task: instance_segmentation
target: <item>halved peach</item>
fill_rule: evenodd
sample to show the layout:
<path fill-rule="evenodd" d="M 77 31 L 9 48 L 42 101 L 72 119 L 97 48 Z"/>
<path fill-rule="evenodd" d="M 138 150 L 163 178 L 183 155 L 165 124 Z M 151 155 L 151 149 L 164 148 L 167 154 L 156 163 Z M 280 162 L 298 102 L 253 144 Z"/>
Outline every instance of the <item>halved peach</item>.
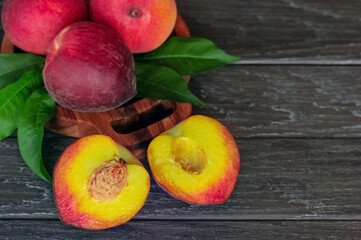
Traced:
<path fill-rule="evenodd" d="M 226 127 L 216 120 L 205 116 L 197 115 L 189 118 L 154 139 L 150 144 L 148 150 L 148 159 L 153 176 L 157 183 L 172 195 L 186 202 L 198 204 L 212 204 L 223 203 L 228 199 L 234 188 L 238 175 L 240 167 L 240 158 L 238 149 L 234 139 Z"/>
<path fill-rule="evenodd" d="M 140 162 L 124 147 L 117 144 L 109 137 L 102 135 L 92 135 L 78 140 L 67 148 L 61 156 L 56 165 L 54 171 L 54 191 L 56 203 L 60 217 L 65 223 L 78 227 L 88 229 L 103 229 L 113 227 L 129 221 L 140 210 L 144 204 L 150 189 L 150 182 L 149 175 Z"/>

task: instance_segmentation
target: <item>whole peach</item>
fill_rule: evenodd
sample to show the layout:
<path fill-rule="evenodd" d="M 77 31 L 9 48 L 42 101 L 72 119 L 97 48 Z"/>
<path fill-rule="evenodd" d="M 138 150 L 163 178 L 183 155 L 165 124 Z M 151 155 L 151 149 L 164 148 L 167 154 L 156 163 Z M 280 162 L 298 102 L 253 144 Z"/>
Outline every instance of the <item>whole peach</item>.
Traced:
<path fill-rule="evenodd" d="M 2 12 L 2 22 L 5 33 L 12 43 L 25 51 L 37 54 L 46 54 L 54 38 L 63 28 L 72 23 L 88 19 L 87 6 L 85 0 L 5 0 Z"/>
<path fill-rule="evenodd" d="M 116 108 L 135 96 L 136 92 L 136 88 L 134 62 L 133 56 L 118 34 L 112 29 L 101 24 L 90 22 L 79 22 L 68 26 L 60 32 L 54 40 L 47 56 L 43 73 L 44 83 L 49 93 L 60 106 L 77 111 L 90 112 L 98 112 L 105 111 Z"/>
<path fill-rule="evenodd" d="M 147 52 L 155 49 L 161 45 L 170 35 L 175 25 L 177 14 L 177 10 L 175 0 L 90 0 L 90 13 L 92 21 L 102 23 L 111 27 L 116 30 L 133 53 L 138 53 Z"/>

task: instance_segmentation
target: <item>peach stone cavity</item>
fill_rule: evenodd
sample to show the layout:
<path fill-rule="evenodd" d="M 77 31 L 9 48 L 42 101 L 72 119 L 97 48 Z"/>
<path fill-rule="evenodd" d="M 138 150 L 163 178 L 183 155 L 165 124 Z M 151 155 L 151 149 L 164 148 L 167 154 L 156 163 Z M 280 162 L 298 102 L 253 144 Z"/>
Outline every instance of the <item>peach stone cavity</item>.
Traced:
<path fill-rule="evenodd" d="M 103 164 L 95 170 L 90 178 L 88 187 L 90 196 L 94 198 L 99 201 L 105 201 L 114 199 L 122 190 L 127 184 L 127 168 L 125 162 L 121 159 L 116 156 L 115 155 L 115 159 L 110 161 Z"/>
<path fill-rule="evenodd" d="M 207 160 L 203 148 L 195 141 L 187 137 L 177 137 L 173 142 L 171 146 L 171 151 L 174 157 L 175 162 L 185 171 L 192 174 L 200 174 L 203 170 L 205 168 Z"/>

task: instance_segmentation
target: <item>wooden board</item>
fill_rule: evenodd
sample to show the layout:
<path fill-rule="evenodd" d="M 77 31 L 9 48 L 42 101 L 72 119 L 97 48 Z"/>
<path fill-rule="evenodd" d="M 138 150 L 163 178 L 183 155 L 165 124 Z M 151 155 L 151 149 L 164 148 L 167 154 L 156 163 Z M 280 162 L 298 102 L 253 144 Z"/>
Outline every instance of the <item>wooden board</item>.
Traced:
<path fill-rule="evenodd" d="M 91 113 L 75 112 L 57 105 L 56 116 L 44 126 L 51 131 L 64 135 L 79 138 L 94 134 L 104 134 L 110 136 L 112 139 L 128 148 L 136 158 L 144 158 L 146 155 L 146 148 L 152 139 L 185 119 L 191 115 L 191 104 L 146 99 L 142 99 L 135 102 L 107 112 L 95 113 Z"/>
<path fill-rule="evenodd" d="M 45 128 L 53 132 L 71 137 L 80 138 L 90 135 L 97 134 L 102 134 L 110 136 L 113 140 L 129 149 L 136 158 L 142 158 L 146 156 L 146 149 L 151 140 L 163 132 L 171 128 L 191 115 L 192 108 L 192 104 L 184 103 L 146 99 L 133 99 L 128 103 L 111 111 L 91 113 L 78 112 L 56 105 L 56 115 L 50 121 L 45 124 Z M 180 15 L 178 15 L 173 35 L 184 37 L 190 37 L 190 33 L 186 24 Z M 1 53 L 14 53 L 14 47 L 5 35 L 1 45 Z M 185 81 L 189 82 L 190 77 L 185 75 Z"/>
<path fill-rule="evenodd" d="M 360 163 L 360 118 L 357 114 L 360 110 L 360 68 L 355 66 L 229 66 L 204 75 L 194 77 L 189 86 L 208 104 L 203 108 L 195 107 L 193 113 L 206 115 L 218 119 L 228 127 L 236 138 L 242 158 L 243 166 L 235 191 L 227 204 L 216 206 L 190 206 L 170 197 L 153 182 L 148 201 L 136 218 L 145 219 L 261 219 L 324 219 L 348 219 L 361 220 Z M 0 192 L 4 193 L 0 198 L 0 218 L 57 218 L 51 187 L 32 174 L 19 155 L 15 137 L 1 141 L 2 164 L 0 168 Z M 62 152 L 74 139 L 66 138 L 46 133 L 43 150 L 44 160 L 50 171 Z"/>
<path fill-rule="evenodd" d="M 194 113 L 207 115 L 218 119 L 228 127 L 237 139 L 242 158 L 243 166 L 237 187 L 229 202 L 225 205 L 217 206 L 190 206 L 170 197 L 152 182 L 151 193 L 145 207 L 136 218 L 147 219 L 256 219 L 353 219 L 361 220 L 360 163 L 361 130 L 359 126 L 361 121 L 357 113 L 361 111 L 360 78 L 360 68 L 355 66 L 231 66 L 217 70 L 205 75 L 194 77 L 190 87 L 208 103 L 204 108 L 194 107 Z M 0 191 L 5 193 L 0 199 L 0 216 L 7 218 L 57 218 L 51 187 L 34 176 L 23 162 L 18 152 L 16 139 L 2 141 L 2 162 L 0 176 Z M 43 150 L 45 162 L 50 170 L 62 151 L 74 140 L 46 133 Z"/>
<path fill-rule="evenodd" d="M 361 137 L 361 68 L 356 66 L 267 66 L 229 66 L 201 75 L 193 77 L 190 86 L 193 92 L 207 104 L 203 107 L 193 107 L 193 113 L 207 115 L 217 119 L 227 126 L 235 137 L 242 138 L 277 138 L 281 137 L 306 138 L 356 138 Z M 61 136 L 46 132 L 46 137 L 59 137 Z"/>
<path fill-rule="evenodd" d="M 122 226 L 102 231 L 88 231 L 66 226 L 59 221 L 54 202 L 51 186 L 34 176 L 23 162 L 18 152 L 17 142 L 14 136 L 0 143 L 0 232 L 0 238 L 11 239 L 123 239 L 280 239 L 323 239 L 359 240 L 361 235 L 361 177 L 361 117 L 360 64 L 361 41 L 360 0 L 338 0 L 257 0 L 251 1 L 229 0 L 182 0 L 177 2 L 178 8 L 188 23 L 194 36 L 209 38 L 228 52 L 243 56 L 243 61 L 238 64 L 192 78 L 190 88 L 208 105 L 192 109 L 194 114 L 203 114 L 218 119 L 227 126 L 236 137 L 242 158 L 242 168 L 236 188 L 229 201 L 225 205 L 204 206 L 190 205 L 171 198 L 152 181 L 150 194 L 145 206 L 133 220 Z M 47 167 L 51 169 L 61 152 L 74 140 L 46 131 L 43 150 Z"/>
<path fill-rule="evenodd" d="M 151 187 L 147 202 L 134 219 L 163 220 L 285 220 L 345 220 L 349 219 L 361 220 L 361 139 L 290 139 L 236 139 L 237 144 L 240 148 L 242 167 L 235 189 L 229 200 L 225 204 L 217 205 L 191 205 L 171 197 L 164 191 L 151 179 Z M 21 218 L 26 219 L 57 219 L 58 217 L 53 197 L 52 186 L 35 176 L 28 168 L 20 157 L 15 139 L 6 139 L 0 143 L 0 151 L 1 155 L 0 170 L 0 219 Z M 43 151 L 43 157 L 47 167 L 51 173 L 53 166 L 62 152 L 74 139 L 52 138 L 44 142 Z M 150 172 L 148 163 L 144 161 L 145 168 Z"/>
<path fill-rule="evenodd" d="M 54 240 L 59 239 L 123 239 L 142 239 L 146 240 L 163 239 L 169 240 L 190 239 L 200 239 L 208 240 L 217 239 L 221 240 L 228 239 L 272 240 L 277 240 L 281 239 L 290 240 L 297 239 L 312 240 L 316 239 L 329 240 L 360 240 L 361 228 L 360 222 L 354 221 L 266 221 L 259 222 L 235 221 L 131 221 L 119 227 L 101 231 L 90 231 L 78 229 L 65 225 L 58 221 L 11 220 L 9 221 L 0 221 L 0 237 L 7 239 L 28 239 L 37 240 L 50 239 Z"/>
<path fill-rule="evenodd" d="M 193 107 L 194 114 L 202 114 L 212 116 L 226 125 L 235 137 L 246 138 L 294 137 L 301 138 L 308 138 L 312 137 L 321 138 L 361 138 L 361 68 L 356 66 L 230 66 L 191 79 L 190 87 L 195 94 L 199 96 L 207 104 L 203 107 Z"/>
<path fill-rule="evenodd" d="M 243 56 L 242 64 L 250 63 L 267 64 L 296 64 L 315 63 L 320 64 L 325 63 L 360 64 L 361 40 L 361 23 L 360 18 L 361 2 L 356 0 L 346 0 L 341 3 L 337 0 L 254 0 L 250 1 L 232 0 L 212 0 L 212 4 L 207 0 L 192 1 L 188 0 L 177 1 L 180 11 L 189 24 L 191 32 L 196 36 L 209 38 L 215 42 L 222 48 L 233 54 Z"/>

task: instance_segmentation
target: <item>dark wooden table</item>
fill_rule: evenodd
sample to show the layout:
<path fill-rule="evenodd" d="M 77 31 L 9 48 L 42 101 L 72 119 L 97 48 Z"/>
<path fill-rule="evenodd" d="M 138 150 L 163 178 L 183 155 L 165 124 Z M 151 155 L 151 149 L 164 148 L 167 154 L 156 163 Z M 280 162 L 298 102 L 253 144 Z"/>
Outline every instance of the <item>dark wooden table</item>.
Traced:
<path fill-rule="evenodd" d="M 74 228 L 60 223 L 53 198 L 52 187 L 32 174 L 20 157 L 16 136 L 0 141 L 0 238 L 49 239 L 111 238 L 118 239 L 340 239 L 361 239 L 361 1 L 356 0 L 198 0 L 178 0 L 179 11 L 188 23 L 193 36 L 209 38 L 229 53 L 243 56 L 243 61 L 203 75 L 193 77 L 190 84 L 191 88 L 207 105 L 201 108 L 195 107 L 193 113 L 206 115 L 217 119 L 227 126 L 236 139 L 241 153 L 242 167 L 235 190 L 226 204 L 208 206 L 190 205 L 172 198 L 152 181 L 150 194 L 144 207 L 133 220 L 119 227 L 102 231 L 88 231 Z M 43 154 L 47 166 L 50 170 L 61 153 L 74 139 L 46 132 Z"/>

